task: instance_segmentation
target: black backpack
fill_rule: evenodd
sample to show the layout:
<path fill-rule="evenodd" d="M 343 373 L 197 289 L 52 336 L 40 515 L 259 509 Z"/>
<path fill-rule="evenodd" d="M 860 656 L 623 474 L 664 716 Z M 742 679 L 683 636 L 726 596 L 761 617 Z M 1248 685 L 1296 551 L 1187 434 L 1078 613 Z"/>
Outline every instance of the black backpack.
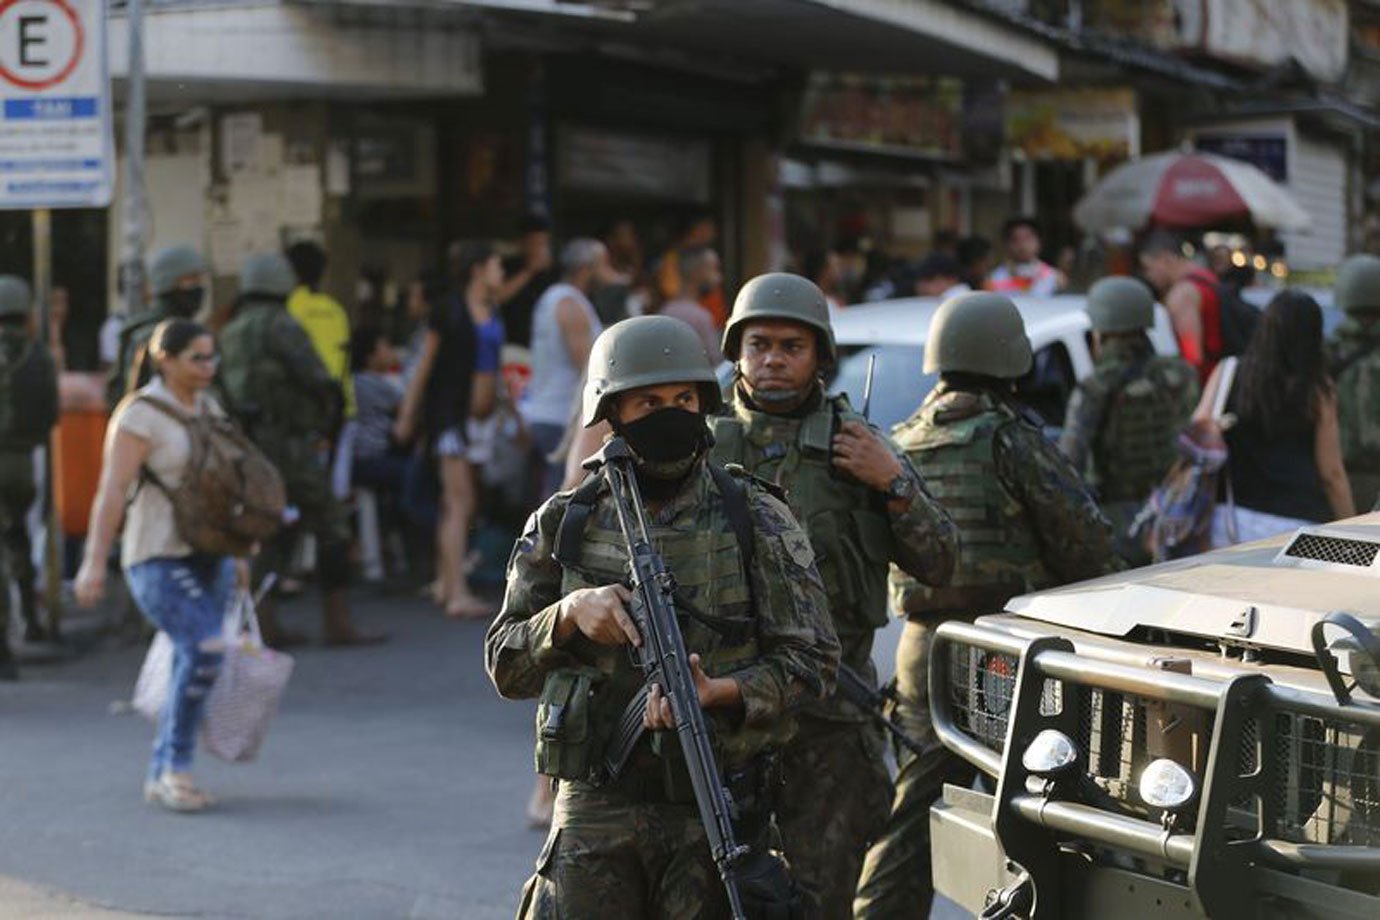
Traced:
<path fill-rule="evenodd" d="M 1216 288 L 1219 299 L 1222 357 L 1239 356 L 1244 353 L 1252 338 L 1261 318 L 1261 310 L 1248 302 L 1242 297 L 1238 288 L 1229 284 L 1218 284 Z"/>

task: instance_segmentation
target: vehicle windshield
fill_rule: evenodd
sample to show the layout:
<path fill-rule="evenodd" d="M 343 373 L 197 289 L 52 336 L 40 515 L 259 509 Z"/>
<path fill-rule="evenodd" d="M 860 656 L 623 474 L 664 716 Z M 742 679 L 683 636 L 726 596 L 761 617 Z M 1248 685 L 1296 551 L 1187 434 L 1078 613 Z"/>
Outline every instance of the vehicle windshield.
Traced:
<path fill-rule="evenodd" d="M 922 373 L 924 348 L 916 345 L 854 345 L 839 347 L 840 359 L 837 368 L 826 384 L 830 394 L 846 393 L 855 409 L 861 412 L 863 408 L 868 361 L 873 354 L 877 356 L 868 415 L 871 423 L 886 433 L 894 425 L 910 417 L 937 382 L 938 375 Z"/>

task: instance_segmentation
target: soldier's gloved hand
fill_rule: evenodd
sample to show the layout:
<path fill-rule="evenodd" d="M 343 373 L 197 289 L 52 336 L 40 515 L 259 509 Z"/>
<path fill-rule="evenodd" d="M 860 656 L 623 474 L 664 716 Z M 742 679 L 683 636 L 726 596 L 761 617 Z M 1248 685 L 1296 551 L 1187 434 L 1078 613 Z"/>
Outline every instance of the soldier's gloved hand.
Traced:
<path fill-rule="evenodd" d="M 850 420 L 841 426 L 833 441 L 833 464 L 837 469 L 850 475 L 865 485 L 877 491 L 886 491 L 896 477 L 902 475 L 904 470 L 899 460 L 875 432 L 860 422 Z"/>
<path fill-rule="evenodd" d="M 641 638 L 632 619 L 625 608 L 632 598 L 631 590 L 619 583 L 596 588 L 579 589 L 568 594 L 561 601 L 558 609 L 555 637 L 558 642 L 571 638 L 577 631 L 599 645 L 642 645 Z"/>
<path fill-rule="evenodd" d="M 784 858 L 778 852 L 753 850 L 735 870 L 734 875 L 738 882 L 745 915 L 752 920 L 803 920 L 805 913 L 799 889 Z"/>
<path fill-rule="evenodd" d="M 737 681 L 730 677 L 712 678 L 703 673 L 700 655 L 692 653 L 689 658 L 692 675 L 696 685 L 697 695 L 701 709 L 733 707 L 741 704 L 741 692 Z M 673 730 L 676 726 L 669 698 L 663 695 L 661 687 L 653 682 L 649 687 L 648 699 L 644 713 L 644 726 L 650 730 Z"/>

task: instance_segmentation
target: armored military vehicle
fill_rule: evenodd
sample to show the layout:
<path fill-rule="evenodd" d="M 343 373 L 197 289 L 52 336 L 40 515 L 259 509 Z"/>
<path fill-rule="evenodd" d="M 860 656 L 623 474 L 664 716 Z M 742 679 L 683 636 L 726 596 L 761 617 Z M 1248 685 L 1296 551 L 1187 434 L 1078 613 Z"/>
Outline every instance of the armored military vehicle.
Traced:
<path fill-rule="evenodd" d="M 930 671 L 932 712 L 941 742 L 980 770 L 974 789 L 950 786 L 931 812 L 935 888 L 983 917 L 1076 918 L 1380 918 L 1380 512 L 1176 561 L 1017 598 L 1001 614 L 939 627 Z"/>

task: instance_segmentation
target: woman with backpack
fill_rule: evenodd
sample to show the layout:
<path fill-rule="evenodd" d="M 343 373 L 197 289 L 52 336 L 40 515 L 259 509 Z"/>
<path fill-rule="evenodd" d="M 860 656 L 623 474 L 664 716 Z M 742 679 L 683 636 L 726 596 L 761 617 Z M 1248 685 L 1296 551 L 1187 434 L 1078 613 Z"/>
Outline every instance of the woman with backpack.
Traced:
<path fill-rule="evenodd" d="M 205 704 L 223 657 L 222 621 L 237 585 L 247 583 L 248 567 L 231 556 L 195 551 L 180 534 L 169 493 L 176 489 L 187 469 L 192 449 L 188 427 L 175 416 L 224 415 L 224 411 L 205 391 L 215 377 L 218 361 L 215 342 L 208 329 L 187 319 L 171 319 L 157 326 L 149 344 L 158 372 L 152 381 L 121 402 L 110 420 L 104 450 L 101 480 L 93 507 L 83 560 L 75 585 L 78 603 L 93 606 L 104 594 L 109 551 L 118 533 L 121 541 L 121 564 L 132 596 L 145 616 L 172 639 L 174 654 L 168 702 L 160 720 L 144 791 L 147 800 L 178 812 L 198 812 L 212 804 L 212 798 L 195 786 L 189 771 Z"/>
<path fill-rule="evenodd" d="M 1274 297 L 1263 314 L 1232 378 L 1225 361 L 1212 372 L 1194 419 L 1209 419 L 1220 388 L 1227 386 L 1225 409 L 1236 420 L 1225 429 L 1229 484 L 1235 508 L 1219 503 L 1213 527 L 1213 546 L 1260 539 L 1308 524 L 1352 516 L 1356 512 L 1341 453 L 1336 390 L 1326 371 L 1321 310 L 1314 299 L 1301 291 L 1285 290 Z"/>

